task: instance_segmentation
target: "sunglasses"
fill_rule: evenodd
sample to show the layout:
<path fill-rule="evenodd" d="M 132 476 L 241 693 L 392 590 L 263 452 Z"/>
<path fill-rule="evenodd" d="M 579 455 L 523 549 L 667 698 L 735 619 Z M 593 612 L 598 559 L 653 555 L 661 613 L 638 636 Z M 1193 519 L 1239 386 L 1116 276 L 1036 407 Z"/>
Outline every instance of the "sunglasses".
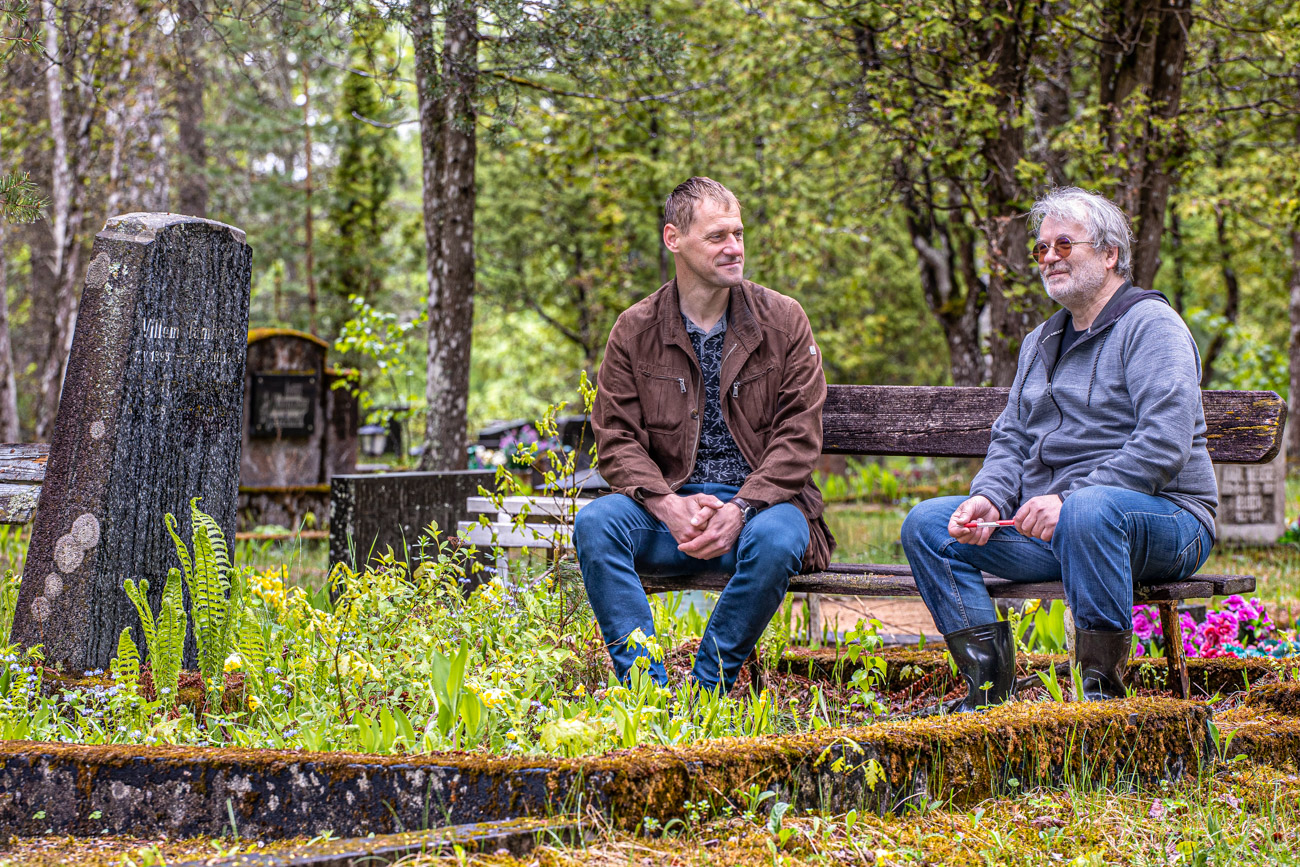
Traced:
<path fill-rule="evenodd" d="M 1060 236 L 1051 243 L 1040 241 L 1033 246 L 1031 253 L 1033 259 L 1041 266 L 1049 250 L 1054 249 L 1059 258 L 1067 259 L 1071 254 L 1074 245 L 1095 246 L 1094 242 L 1074 241 L 1065 236 Z"/>

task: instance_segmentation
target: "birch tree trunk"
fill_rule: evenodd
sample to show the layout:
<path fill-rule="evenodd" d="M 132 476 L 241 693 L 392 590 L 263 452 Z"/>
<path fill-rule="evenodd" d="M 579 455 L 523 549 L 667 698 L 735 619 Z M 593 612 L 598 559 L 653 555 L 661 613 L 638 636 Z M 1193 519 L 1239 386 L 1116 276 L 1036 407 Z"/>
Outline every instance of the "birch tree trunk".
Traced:
<path fill-rule="evenodd" d="M 7 237 L 6 224 L 0 220 L 0 441 L 12 443 L 21 440 L 16 397 L 16 388 L 13 356 L 7 305 Z"/>
<path fill-rule="evenodd" d="M 438 123 L 442 145 L 434 156 L 437 169 L 435 206 L 438 213 L 436 260 L 430 262 L 427 380 L 426 393 L 428 412 L 421 470 L 462 470 L 466 464 L 466 431 L 475 280 L 474 229 L 476 144 L 478 53 L 477 9 L 474 0 L 453 0 L 446 5 L 442 59 L 442 106 Z M 428 164 L 430 156 L 426 151 L 426 219 L 429 207 Z M 422 139 L 425 108 L 421 95 Z M 426 240 L 435 241 L 426 225 Z"/>
<path fill-rule="evenodd" d="M 51 59 L 45 71 L 47 104 L 53 152 L 50 217 L 53 260 L 51 271 L 54 277 L 52 292 L 54 302 L 49 331 L 46 357 L 40 367 L 38 378 L 39 391 L 35 435 L 38 440 L 48 440 L 54 422 L 74 324 L 76 303 L 75 283 L 79 270 L 80 248 L 76 241 L 81 225 L 81 209 L 76 206 L 62 75 L 64 60 L 60 52 L 61 32 L 53 0 L 43 0 L 41 5 L 45 34 L 45 50 Z"/>

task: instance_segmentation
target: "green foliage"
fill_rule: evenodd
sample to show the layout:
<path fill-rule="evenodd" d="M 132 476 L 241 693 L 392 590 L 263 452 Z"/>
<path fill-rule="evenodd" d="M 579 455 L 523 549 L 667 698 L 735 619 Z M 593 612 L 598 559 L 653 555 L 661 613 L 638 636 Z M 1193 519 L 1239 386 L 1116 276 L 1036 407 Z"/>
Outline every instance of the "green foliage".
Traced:
<path fill-rule="evenodd" d="M 9 568 L 0 579 L 0 647 L 8 646 L 16 610 L 18 595 L 21 582 L 21 574 Z"/>
<path fill-rule="evenodd" d="M 178 696 L 178 685 L 188 624 L 183 606 L 182 580 L 178 570 L 170 569 L 164 586 L 159 612 L 156 619 L 148 602 L 149 582 L 144 578 L 138 584 L 130 578 L 124 582 L 125 591 L 137 609 L 144 634 L 150 667 L 150 674 L 155 693 L 165 706 L 172 707 Z"/>
<path fill-rule="evenodd" d="M 219 701 L 224 683 L 223 676 L 225 659 L 235 650 L 241 633 L 240 628 L 244 605 L 244 582 L 231 565 L 223 532 L 213 519 L 197 507 L 198 497 L 191 499 L 191 532 L 193 557 L 176 530 L 177 521 L 171 513 L 165 516 L 166 527 L 173 540 L 184 571 L 185 582 L 190 598 L 190 610 L 198 653 L 199 669 L 211 700 Z"/>

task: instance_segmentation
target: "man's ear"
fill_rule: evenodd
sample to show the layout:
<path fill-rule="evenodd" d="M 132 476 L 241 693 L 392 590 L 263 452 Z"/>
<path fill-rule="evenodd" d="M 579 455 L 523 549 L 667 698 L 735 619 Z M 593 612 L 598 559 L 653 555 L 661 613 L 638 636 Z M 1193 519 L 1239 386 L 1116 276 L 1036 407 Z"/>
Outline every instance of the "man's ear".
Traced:
<path fill-rule="evenodd" d="M 1105 263 L 1107 269 L 1112 271 L 1117 267 L 1118 261 L 1118 248 L 1114 246 L 1107 248 Z"/>
<path fill-rule="evenodd" d="M 665 246 L 669 251 L 674 253 L 678 252 L 681 235 L 677 227 L 670 223 L 664 225 L 663 236 L 663 241 Z"/>

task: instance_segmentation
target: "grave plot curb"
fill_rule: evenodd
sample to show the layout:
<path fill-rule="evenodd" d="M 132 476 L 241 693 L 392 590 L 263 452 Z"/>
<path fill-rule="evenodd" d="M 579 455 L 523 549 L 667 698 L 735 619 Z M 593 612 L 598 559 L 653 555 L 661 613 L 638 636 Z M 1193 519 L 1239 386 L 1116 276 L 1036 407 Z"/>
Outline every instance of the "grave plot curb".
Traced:
<path fill-rule="evenodd" d="M 539 841 L 573 844 L 583 833 L 578 820 L 564 818 L 543 820 L 525 819 L 454 826 L 427 831 L 334 841 L 307 846 L 296 852 L 256 853 L 181 862 L 174 867 L 382 867 L 416 855 L 451 855 L 458 846 L 466 854 L 479 853 L 495 854 L 503 851 L 517 858 L 531 853 Z"/>
<path fill-rule="evenodd" d="M 179 837 L 230 833 L 232 818 L 243 837 L 270 839 L 331 833 L 346 837 L 505 819 L 579 814 L 590 807 L 606 813 L 621 827 L 633 827 L 646 815 L 664 822 L 683 815 L 686 801 L 743 802 L 739 793 L 770 789 L 797 808 L 890 810 L 929 798 L 965 803 L 1017 788 L 1043 784 L 1107 785 L 1125 778 L 1148 784 L 1196 772 L 1209 755 L 1207 705 L 1149 698 L 1090 704 L 1013 703 L 985 712 L 779 737 L 721 739 L 687 748 L 643 747 L 585 759 L 503 758 L 447 753 L 416 757 L 385 757 L 351 754 L 123 746 L 70 746 L 13 742 L 0 745 L 0 827 L 21 835 L 122 833 L 145 828 Z"/>
<path fill-rule="evenodd" d="M 1283 683 L 1255 687 L 1248 694 L 1244 703 L 1221 714 L 1216 720 L 1218 731 L 1218 743 L 1215 747 L 1221 758 L 1229 760 L 1239 755 L 1285 772 L 1300 772 L 1300 683 Z"/>
<path fill-rule="evenodd" d="M 1216 693 L 1231 693 L 1245 691 L 1258 681 L 1276 676 L 1290 668 L 1288 661 L 1266 658 L 1189 658 L 1187 662 L 1193 695 L 1208 697 Z M 939 678 L 944 685 L 955 686 L 956 682 L 941 647 L 937 649 L 887 648 L 870 655 L 884 659 L 886 666 L 883 689 L 887 692 L 905 689 L 927 678 Z M 836 680 L 846 683 L 869 656 L 864 653 L 862 662 L 854 663 L 841 651 L 826 649 L 790 648 L 777 664 L 779 670 L 816 680 Z M 1126 672 L 1126 683 L 1132 687 L 1164 688 L 1164 660 L 1131 659 Z M 1066 662 L 1069 658 L 1063 654 L 1033 654 L 1018 657 L 1023 670 L 1043 671 L 1051 665 Z"/>

